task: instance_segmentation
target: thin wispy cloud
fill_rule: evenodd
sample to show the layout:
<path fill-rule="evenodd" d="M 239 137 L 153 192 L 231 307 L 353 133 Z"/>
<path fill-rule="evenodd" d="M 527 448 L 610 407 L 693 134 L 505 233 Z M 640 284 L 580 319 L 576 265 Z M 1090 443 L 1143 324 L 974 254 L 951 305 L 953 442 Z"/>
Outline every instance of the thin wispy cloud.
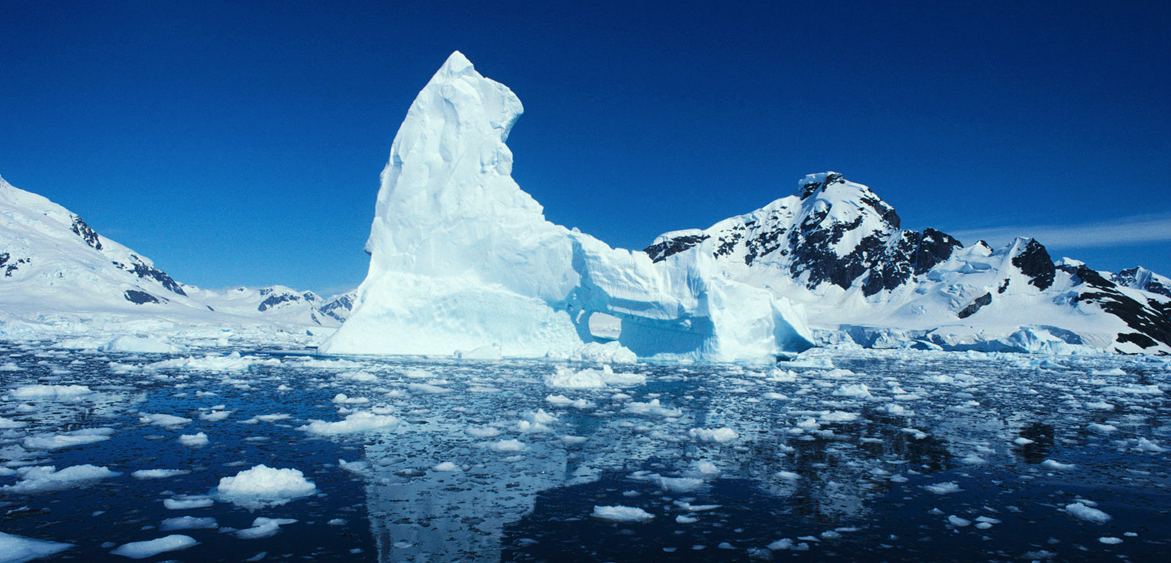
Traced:
<path fill-rule="evenodd" d="M 981 239 L 993 244 L 1004 243 L 1016 237 L 1032 237 L 1050 248 L 1096 248 L 1137 245 L 1171 241 L 1171 214 L 1161 214 L 1124 217 L 1105 221 L 1072 225 L 1054 225 L 1010 226 L 963 230 L 950 233 L 967 245 Z"/>

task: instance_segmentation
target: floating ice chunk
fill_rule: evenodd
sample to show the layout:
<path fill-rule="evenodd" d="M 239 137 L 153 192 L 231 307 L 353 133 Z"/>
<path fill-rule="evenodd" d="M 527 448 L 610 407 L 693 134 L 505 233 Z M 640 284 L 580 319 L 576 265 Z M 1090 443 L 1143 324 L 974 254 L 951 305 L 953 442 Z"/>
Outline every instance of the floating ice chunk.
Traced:
<path fill-rule="evenodd" d="M 0 366 L 0 372 L 11 372 L 24 371 L 24 368 L 20 367 L 20 366 L 13 362 L 8 362 Z"/>
<path fill-rule="evenodd" d="M 606 364 L 601 370 L 593 369 L 584 369 L 579 372 L 564 366 L 556 366 L 555 373 L 544 376 L 544 382 L 547 387 L 578 389 L 597 389 L 606 387 L 605 377 L 608 372 L 611 376 L 614 371 Z"/>
<path fill-rule="evenodd" d="M 310 495 L 317 491 L 314 483 L 305 479 L 303 474 L 300 470 L 289 468 L 270 468 L 262 464 L 229 477 L 221 478 L 216 490 L 220 499 L 247 508 L 284 504 L 292 500 Z"/>
<path fill-rule="evenodd" d="M 607 343 L 590 342 L 578 347 L 571 356 L 571 359 L 580 361 L 600 363 L 637 363 L 637 355 L 633 352 L 616 341 L 606 342 Z"/>
<path fill-rule="evenodd" d="M 698 522 L 699 518 L 691 516 L 682 515 L 678 515 L 675 519 L 676 522 L 680 524 L 688 524 Z"/>
<path fill-rule="evenodd" d="M 1090 374 L 1097 376 L 1109 375 L 1112 376 L 1123 376 L 1127 374 L 1123 369 L 1119 368 L 1111 368 L 1113 369 L 1099 370 L 1092 370 Z"/>
<path fill-rule="evenodd" d="M 194 496 L 188 496 L 164 499 L 163 503 L 165 507 L 170 510 L 187 510 L 210 507 L 214 504 L 213 500 L 206 496 L 196 495 Z"/>
<path fill-rule="evenodd" d="M 783 363 L 787 367 L 813 368 L 824 369 L 832 369 L 835 367 L 832 361 L 829 357 L 807 357 L 803 358 L 799 358 Z"/>
<path fill-rule="evenodd" d="M 695 440 L 708 443 L 726 443 L 736 439 L 740 436 L 734 429 L 726 427 L 713 429 L 703 428 L 694 428 L 689 430 L 689 435 Z"/>
<path fill-rule="evenodd" d="M 488 447 L 493 450 L 499 452 L 516 452 L 524 450 L 527 446 L 525 444 L 515 439 L 503 440 L 490 444 Z"/>
<path fill-rule="evenodd" d="M 21 428 L 27 425 L 27 423 L 20 421 L 15 421 L 4 417 L 0 417 L 0 429 L 10 429 Z"/>
<path fill-rule="evenodd" d="M 588 441 L 587 437 L 567 435 L 559 437 L 562 443 L 570 446 L 574 446 L 582 444 Z"/>
<path fill-rule="evenodd" d="M 594 506 L 591 516 L 597 519 L 614 522 L 648 522 L 654 519 L 655 516 L 640 508 L 615 505 L 617 506 Z"/>
<path fill-rule="evenodd" d="M 339 467 L 348 472 L 358 475 L 365 475 L 370 467 L 370 463 L 367 461 L 358 461 L 348 462 L 342 459 L 338 459 Z"/>
<path fill-rule="evenodd" d="M 1098 402 L 1088 402 L 1085 404 L 1086 408 L 1094 410 L 1100 410 L 1107 411 L 1115 409 L 1115 405 L 1102 401 Z"/>
<path fill-rule="evenodd" d="M 1048 459 L 1040 464 L 1044 467 L 1057 470 L 1067 471 L 1075 469 L 1075 464 L 1068 464 L 1055 461 L 1056 460 Z"/>
<path fill-rule="evenodd" d="M 1100 537 L 1098 540 L 1100 543 L 1108 545 L 1115 545 L 1123 543 L 1123 539 L 1116 537 Z"/>
<path fill-rule="evenodd" d="M 332 400 L 333 403 L 338 404 L 364 404 L 369 402 L 369 399 L 364 397 L 349 397 L 345 394 L 339 392 Z"/>
<path fill-rule="evenodd" d="M 769 550 L 776 551 L 790 550 L 794 548 L 794 543 L 790 538 L 784 538 L 773 542 L 766 546 Z"/>
<path fill-rule="evenodd" d="M 658 398 L 648 402 L 632 402 L 625 407 L 624 412 L 631 414 L 657 416 L 668 418 L 674 418 L 681 417 L 683 413 L 682 409 L 673 409 L 662 406 Z"/>
<path fill-rule="evenodd" d="M 1099 523 L 1104 523 L 1113 519 L 1112 517 L 1099 509 L 1093 508 L 1081 502 L 1066 505 L 1065 511 L 1071 515 L 1083 520 Z"/>
<path fill-rule="evenodd" d="M 460 467 L 457 465 L 449 461 L 437 464 L 433 467 L 433 471 L 440 472 L 455 472 L 460 471 Z"/>
<path fill-rule="evenodd" d="M 1155 441 L 1140 437 L 1137 441 L 1137 449 L 1141 451 L 1157 453 L 1166 451 L 1166 449 L 1162 447 Z"/>
<path fill-rule="evenodd" d="M 582 399 L 572 400 L 562 395 L 548 395 L 545 400 L 552 405 L 557 406 L 571 407 L 584 410 L 585 409 L 591 409 L 596 407 L 595 403 Z"/>
<path fill-rule="evenodd" d="M 201 447 L 206 446 L 209 442 L 208 436 L 203 432 L 197 432 L 196 434 L 190 435 L 185 434 L 179 436 L 178 441 L 180 444 L 188 447 Z"/>
<path fill-rule="evenodd" d="M 150 469 L 146 470 L 138 470 L 131 473 L 131 476 L 137 479 L 153 479 L 166 478 L 178 476 L 187 475 L 191 473 L 189 470 L 175 469 Z"/>
<path fill-rule="evenodd" d="M 206 421 L 215 422 L 224 420 L 230 416 L 233 411 L 219 409 L 221 410 L 213 410 L 209 412 L 200 413 L 200 419 Z"/>
<path fill-rule="evenodd" d="M 144 414 L 139 417 L 139 421 L 144 424 L 149 424 L 164 427 L 174 427 L 188 424 L 192 421 L 191 419 L 169 414 Z"/>
<path fill-rule="evenodd" d="M 16 400 L 37 400 L 60 401 L 73 400 L 93 392 L 87 386 L 81 385 L 24 385 L 11 390 L 9 396 Z"/>
<path fill-rule="evenodd" d="M 0 563 L 23 563 L 35 559 L 47 557 L 71 548 L 73 544 L 32 539 L 0 532 Z"/>
<path fill-rule="evenodd" d="M 114 431 L 112 428 L 90 428 L 73 431 L 51 434 L 37 434 L 24 439 L 22 443 L 26 449 L 35 450 L 54 450 L 89 444 L 109 440 Z"/>
<path fill-rule="evenodd" d="M 498 429 L 490 426 L 471 426 L 465 429 L 465 432 L 471 436 L 478 438 L 489 438 L 497 436 L 502 432 Z"/>
<path fill-rule="evenodd" d="M 948 518 L 948 522 L 953 526 L 958 528 L 967 526 L 971 524 L 971 521 L 951 514 Z"/>
<path fill-rule="evenodd" d="M 442 394 L 451 392 L 451 389 L 445 388 L 440 386 L 424 383 L 412 383 L 407 386 L 408 391 L 414 394 Z"/>
<path fill-rule="evenodd" d="M 1014 443 L 1020 446 L 1028 445 L 1034 443 L 1034 440 L 1022 437 L 1018 437 L 1013 440 Z"/>
<path fill-rule="evenodd" d="M 142 559 L 155 556 L 161 553 L 189 548 L 200 543 L 187 535 L 174 534 L 165 537 L 147 541 L 133 542 L 122 545 L 110 553 L 134 559 Z"/>
<path fill-rule="evenodd" d="M 378 381 L 378 377 L 374 374 L 366 371 L 352 371 L 348 372 L 339 373 L 336 378 L 360 382 L 374 382 Z"/>
<path fill-rule="evenodd" d="M 923 486 L 924 489 L 932 493 L 940 495 L 956 493 L 964 490 L 955 482 L 945 482 Z"/>
<path fill-rule="evenodd" d="M 35 493 L 60 490 L 85 486 L 103 479 L 120 475 L 120 473 L 112 471 L 105 467 L 84 464 L 70 467 L 57 471 L 55 466 L 20 467 L 16 470 L 21 480 L 14 484 L 0 487 L 0 490 L 22 493 Z"/>
<path fill-rule="evenodd" d="M 252 365 L 267 366 L 280 366 L 280 360 L 274 358 L 265 360 L 252 356 L 241 356 L 238 351 L 225 356 L 209 355 L 199 358 L 191 357 L 171 359 L 148 364 L 143 368 L 153 370 L 178 369 L 217 372 L 240 372 L 248 370 Z"/>
<path fill-rule="evenodd" d="M 298 520 L 284 518 L 278 519 L 274 519 L 263 517 L 257 517 L 249 528 L 236 531 L 236 536 L 241 539 L 258 539 L 274 536 L 279 530 L 280 526 L 294 523 Z"/>
<path fill-rule="evenodd" d="M 787 481 L 796 481 L 800 479 L 800 475 L 796 473 L 782 470 L 776 473 L 776 476 Z"/>
<path fill-rule="evenodd" d="M 841 411 L 833 411 L 822 414 L 820 418 L 822 422 L 851 422 L 857 420 L 861 416 L 857 413 Z"/>
<path fill-rule="evenodd" d="M 203 517 L 181 516 L 183 517 L 168 518 L 164 520 L 159 527 L 159 531 L 172 531 L 198 529 L 217 529 L 218 525 L 214 517 Z"/>
<path fill-rule="evenodd" d="M 307 425 L 297 428 L 312 434 L 322 436 L 332 436 L 377 430 L 392 431 L 398 427 L 399 421 L 394 416 L 386 415 L 376 415 L 372 413 L 363 411 L 349 414 L 345 420 L 336 422 L 326 422 L 318 420 L 313 420 Z"/>
<path fill-rule="evenodd" d="M 1117 427 L 1107 424 L 1091 423 L 1086 427 L 1092 431 L 1100 433 L 1108 433 L 1116 431 Z"/>
<path fill-rule="evenodd" d="M 862 383 L 852 384 L 842 385 L 839 389 L 834 392 L 834 396 L 840 396 L 854 398 L 872 398 L 872 396 L 867 385 Z"/>
<path fill-rule="evenodd" d="M 669 492 L 679 493 L 696 491 L 706 485 L 706 481 L 698 478 L 682 477 L 676 478 L 657 476 L 657 479 L 662 489 Z"/>
<path fill-rule="evenodd" d="M 186 352 L 186 347 L 171 343 L 166 337 L 140 336 L 131 336 L 127 335 L 114 338 L 101 346 L 99 350 L 110 352 L 137 353 L 177 354 Z"/>
<path fill-rule="evenodd" d="M 701 512 L 713 510 L 720 508 L 722 505 L 694 505 L 688 502 L 676 500 L 673 504 L 683 510 L 689 512 Z"/>

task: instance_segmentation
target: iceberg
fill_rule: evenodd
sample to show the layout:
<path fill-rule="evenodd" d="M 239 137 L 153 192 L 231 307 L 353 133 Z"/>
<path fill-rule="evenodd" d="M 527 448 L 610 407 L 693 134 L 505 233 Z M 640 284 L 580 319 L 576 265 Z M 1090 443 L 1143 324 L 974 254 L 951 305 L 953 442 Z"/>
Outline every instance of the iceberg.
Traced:
<path fill-rule="evenodd" d="M 619 344 L 642 358 L 709 361 L 766 361 L 811 347 L 813 338 L 800 308 L 764 289 L 726 278 L 711 257 L 688 252 L 655 262 L 644 252 L 612 248 L 598 239 L 545 220 L 542 206 L 511 178 L 513 156 L 505 141 L 524 106 L 506 86 L 481 76 L 460 52 L 453 53 L 415 99 L 393 142 L 389 162 L 382 173 L 374 220 L 365 249 L 371 257 L 368 275 L 357 292 L 351 316 L 320 350 L 332 354 L 409 354 L 440 355 L 492 346 L 508 357 L 569 357 L 586 345 L 613 340 L 612 335 L 596 336 L 590 329 L 590 317 L 600 313 L 620 320 Z"/>

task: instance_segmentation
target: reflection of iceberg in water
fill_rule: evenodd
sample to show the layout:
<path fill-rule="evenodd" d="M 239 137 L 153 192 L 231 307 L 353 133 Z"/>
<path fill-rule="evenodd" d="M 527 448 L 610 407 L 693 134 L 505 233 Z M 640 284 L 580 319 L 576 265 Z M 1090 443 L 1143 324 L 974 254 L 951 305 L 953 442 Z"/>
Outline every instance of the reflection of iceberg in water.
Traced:
<path fill-rule="evenodd" d="M 1059 407 L 1056 399 L 1100 402 L 1095 385 L 1058 376 L 1037 387 L 1036 395 L 1017 389 L 1023 373 L 1003 364 L 932 365 L 930 358 L 890 365 L 866 357 L 834 359 L 854 371 L 634 365 L 615 369 L 646 375 L 646 385 L 595 390 L 548 388 L 542 379 L 558 366 L 542 362 L 429 366 L 452 392 L 411 396 L 395 404 L 406 427 L 366 448 L 368 507 L 381 561 L 534 560 L 563 549 L 585 549 L 583 559 L 648 556 L 659 549 L 714 549 L 727 542 L 744 558 L 769 546 L 834 544 L 847 552 L 889 542 L 886 535 L 905 537 L 905 547 L 956 527 L 946 518 L 1006 520 L 1014 509 L 1041 511 L 1029 519 L 1075 534 L 1077 521 L 1053 523 L 1053 507 L 1070 503 L 1059 485 L 1070 482 L 1091 493 L 1103 477 L 1126 471 L 1093 459 L 1094 453 L 1140 442 L 1120 429 L 1111 437 L 1085 433 L 1095 423 L 1124 427 L 1124 403 L 1112 414 Z M 622 525 L 590 518 L 594 506 L 634 506 L 656 516 L 650 523 Z M 1164 393 L 1125 396 L 1134 410 L 1166 408 Z M 1055 458 L 1088 470 L 1051 476 L 1041 461 Z M 646 544 L 622 552 L 626 530 Z M 457 471 L 434 470 L 443 461 L 459 466 Z M 1099 448 L 1083 454 L 1069 449 L 1075 436 L 1078 448 Z M 551 414 L 543 425 L 535 423 L 542 408 Z M 973 545 L 973 561 L 988 553 Z M 1103 505 L 1117 516 L 1122 509 Z"/>

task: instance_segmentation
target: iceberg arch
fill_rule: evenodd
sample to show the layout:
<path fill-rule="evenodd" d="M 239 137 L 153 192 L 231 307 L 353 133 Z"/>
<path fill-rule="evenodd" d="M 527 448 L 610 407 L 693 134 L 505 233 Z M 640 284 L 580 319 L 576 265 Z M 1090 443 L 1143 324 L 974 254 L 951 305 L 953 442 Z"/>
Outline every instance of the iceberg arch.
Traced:
<path fill-rule="evenodd" d="M 542 206 L 511 179 L 512 154 L 505 142 L 524 107 L 508 87 L 481 76 L 459 51 L 453 53 L 415 99 L 393 142 L 389 162 L 382 173 L 373 226 L 365 248 L 371 257 L 368 275 L 359 288 L 351 316 L 320 350 L 332 354 L 446 354 L 496 346 L 508 357 L 568 356 L 585 343 L 596 341 L 589 329 L 589 317 L 598 311 L 621 319 L 619 342 L 643 358 L 713 361 L 766 361 L 813 346 L 802 310 L 765 290 L 722 277 L 711 256 L 683 252 L 655 264 L 646 253 L 612 248 L 595 238 L 545 220 Z"/>

